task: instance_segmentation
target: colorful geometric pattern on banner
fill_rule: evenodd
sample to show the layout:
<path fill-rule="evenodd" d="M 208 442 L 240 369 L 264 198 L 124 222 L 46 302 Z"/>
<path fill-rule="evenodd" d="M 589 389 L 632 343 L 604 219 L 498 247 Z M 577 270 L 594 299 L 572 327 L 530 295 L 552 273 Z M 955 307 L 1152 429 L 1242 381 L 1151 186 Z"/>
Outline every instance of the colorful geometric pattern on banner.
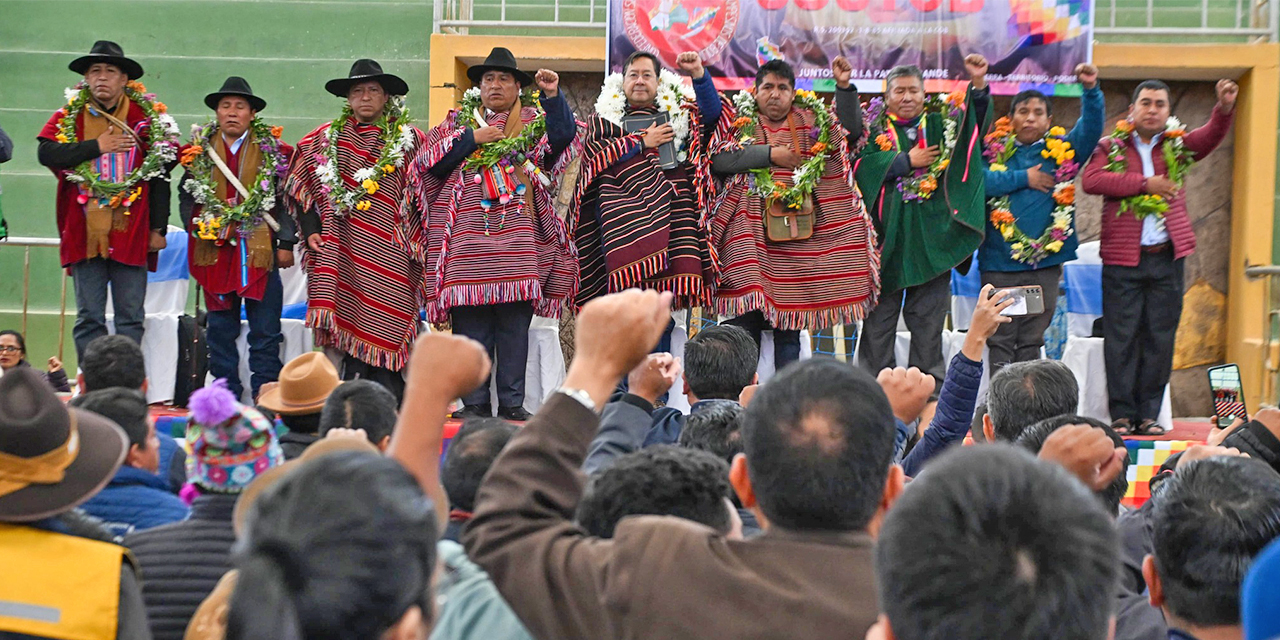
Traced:
<path fill-rule="evenodd" d="M 783 59 L 795 66 L 798 88 L 833 91 L 829 61 L 842 54 L 854 65 L 854 79 L 863 92 L 881 92 L 886 72 L 895 64 L 916 64 L 924 71 L 927 91 L 951 91 L 967 82 L 963 61 L 966 54 L 981 53 L 991 62 L 989 79 L 996 94 L 1012 94 L 1031 87 L 1056 95 L 1079 95 L 1073 68 L 1092 59 L 1094 0 L 608 0 L 608 71 L 618 71 L 629 54 L 642 50 L 658 56 L 668 68 L 675 68 L 678 53 L 697 50 L 721 90 L 749 88 L 757 68 L 768 60 Z"/>

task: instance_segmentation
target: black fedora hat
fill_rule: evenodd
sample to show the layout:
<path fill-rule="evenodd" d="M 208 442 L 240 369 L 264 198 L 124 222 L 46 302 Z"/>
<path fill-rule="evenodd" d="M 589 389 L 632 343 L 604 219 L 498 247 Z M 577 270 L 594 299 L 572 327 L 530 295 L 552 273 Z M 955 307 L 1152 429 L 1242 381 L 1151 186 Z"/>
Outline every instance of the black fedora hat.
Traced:
<path fill-rule="evenodd" d="M 533 82 L 533 78 L 518 68 L 516 59 L 510 51 L 503 47 L 495 47 L 482 64 L 470 67 L 467 72 L 468 77 L 474 84 L 479 84 L 484 74 L 491 70 L 503 71 L 512 74 L 522 87 L 527 86 Z"/>
<path fill-rule="evenodd" d="M 328 81 L 325 86 L 326 90 L 336 96 L 346 98 L 351 87 L 362 82 L 371 81 L 377 81 L 389 95 L 406 95 L 409 90 L 407 83 L 401 78 L 393 74 L 384 73 L 379 63 L 371 59 L 359 59 L 352 66 L 348 77 L 335 79 Z"/>
<path fill-rule="evenodd" d="M 142 77 L 144 73 L 142 66 L 135 61 L 125 56 L 120 45 L 114 42 L 99 39 L 92 47 L 89 54 L 73 60 L 69 65 L 69 69 L 83 76 L 94 63 L 108 63 L 118 67 L 132 80 L 136 80 Z"/>
<path fill-rule="evenodd" d="M 262 111 L 267 105 L 265 100 L 253 94 L 252 90 L 249 84 L 243 77 L 231 76 L 225 80 L 220 90 L 209 94 L 205 98 L 205 103 L 209 109 L 216 110 L 222 97 L 230 95 L 243 97 L 247 100 L 254 111 Z"/>
<path fill-rule="evenodd" d="M 80 504 L 94 495 L 115 475 L 127 452 L 128 441 L 124 432 L 110 420 L 89 412 L 67 408 L 48 385 L 41 375 L 31 368 L 13 369 L 0 378 L 0 522 L 30 522 L 58 515 Z"/>

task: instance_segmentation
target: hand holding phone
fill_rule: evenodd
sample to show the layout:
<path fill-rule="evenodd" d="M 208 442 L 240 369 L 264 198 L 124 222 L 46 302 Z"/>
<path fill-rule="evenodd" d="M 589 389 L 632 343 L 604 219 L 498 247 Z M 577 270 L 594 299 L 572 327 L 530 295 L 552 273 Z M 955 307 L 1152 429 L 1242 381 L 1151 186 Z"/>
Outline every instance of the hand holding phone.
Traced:
<path fill-rule="evenodd" d="M 992 289 L 988 294 L 988 298 L 992 297 L 999 291 L 1007 292 L 1006 300 L 1011 300 L 1014 302 L 1001 312 L 1002 315 L 1018 317 L 1045 313 L 1043 290 L 1040 285 L 1028 285 L 1001 289 Z"/>

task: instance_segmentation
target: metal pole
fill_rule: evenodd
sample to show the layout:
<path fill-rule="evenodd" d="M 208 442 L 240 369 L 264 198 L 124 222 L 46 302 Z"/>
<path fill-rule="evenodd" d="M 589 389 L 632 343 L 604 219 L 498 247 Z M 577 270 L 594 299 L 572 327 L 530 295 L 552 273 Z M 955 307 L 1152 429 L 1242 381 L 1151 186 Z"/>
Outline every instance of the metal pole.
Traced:
<path fill-rule="evenodd" d="M 1147 27 L 1149 28 L 1154 27 L 1154 0 L 1147 0 Z"/>
<path fill-rule="evenodd" d="M 58 341 L 58 348 L 57 353 L 60 362 L 63 358 L 64 353 L 65 335 L 66 305 L 67 283 L 67 274 L 60 269 L 61 288 Z"/>
<path fill-rule="evenodd" d="M 1201 26 L 1205 28 L 1209 27 L 1208 18 L 1208 4 L 1209 0 L 1201 0 Z"/>
<path fill-rule="evenodd" d="M 1270 29 L 1270 41 L 1274 42 L 1280 38 L 1280 11 L 1277 10 L 1275 0 L 1266 0 L 1266 5 L 1268 13 Z"/>
<path fill-rule="evenodd" d="M 25 339 L 27 334 L 28 324 L 29 292 L 30 262 L 30 247 L 24 247 L 23 286 L 22 313 L 22 333 Z"/>

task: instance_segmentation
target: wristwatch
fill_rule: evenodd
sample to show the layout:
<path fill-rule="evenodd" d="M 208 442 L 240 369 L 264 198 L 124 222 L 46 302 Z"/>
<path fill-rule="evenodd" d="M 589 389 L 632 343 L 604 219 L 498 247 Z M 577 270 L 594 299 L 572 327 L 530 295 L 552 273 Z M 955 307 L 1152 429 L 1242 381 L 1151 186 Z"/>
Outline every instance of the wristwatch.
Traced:
<path fill-rule="evenodd" d="M 590 411 L 594 413 L 599 413 L 598 409 L 595 403 L 587 392 L 581 389 L 561 387 L 557 391 L 577 401 Z"/>

